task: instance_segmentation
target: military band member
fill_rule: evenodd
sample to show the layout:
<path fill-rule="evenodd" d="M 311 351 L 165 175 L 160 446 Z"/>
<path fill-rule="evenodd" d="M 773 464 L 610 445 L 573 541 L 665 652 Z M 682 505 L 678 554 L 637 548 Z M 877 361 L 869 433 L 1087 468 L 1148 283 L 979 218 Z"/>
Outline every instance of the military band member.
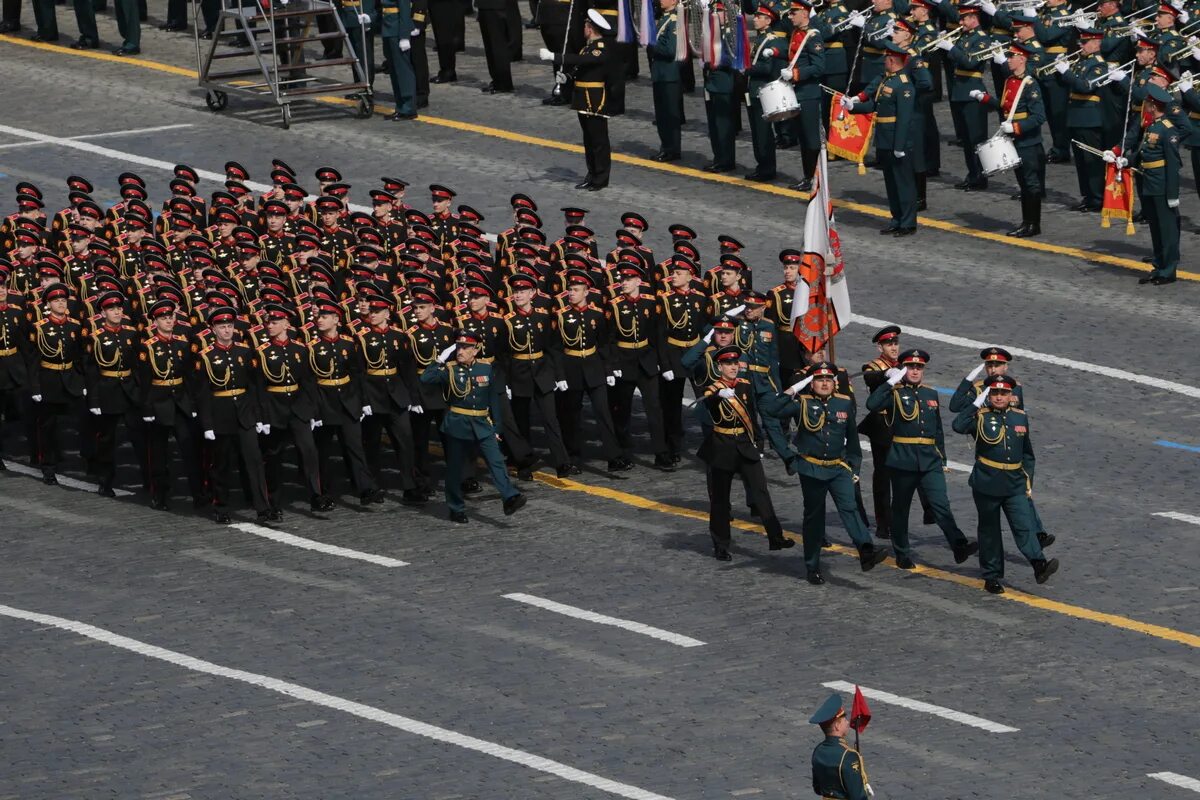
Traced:
<path fill-rule="evenodd" d="M 870 800 L 871 792 L 862 755 L 847 743 L 845 737 L 851 728 L 845 713 L 842 698 L 836 692 L 823 703 L 809 720 L 810 724 L 820 725 L 825 739 L 814 749 L 812 757 L 812 784 L 814 793 L 824 798 L 843 800 Z"/>
<path fill-rule="evenodd" d="M 929 354 L 920 350 L 909 350 L 899 356 L 899 366 L 887 371 L 887 380 L 876 387 L 867 400 L 867 410 L 883 412 L 883 420 L 893 435 L 885 464 L 891 473 L 892 505 L 891 533 L 898 567 L 911 570 L 915 565 L 908 535 L 908 516 L 913 494 L 919 485 L 925 488 L 936 520 L 952 549 L 956 563 L 962 563 L 979 549 L 978 543 L 969 541 L 958 527 L 950 510 L 944 474 L 946 466 L 944 439 L 937 392 L 922 383 Z"/>
<path fill-rule="evenodd" d="M 987 188 L 987 178 L 983 173 L 976 150 L 987 138 L 986 112 L 971 96 L 971 90 L 985 90 L 982 69 L 991 40 L 980 26 L 980 8 L 963 2 L 958 9 L 960 24 L 966 33 L 957 40 L 939 39 L 937 47 L 945 51 L 947 59 L 954 64 L 954 79 L 951 86 L 950 105 L 956 132 L 962 142 L 967 171 L 967 177 L 955 187 L 966 191 L 979 191 Z"/>
<path fill-rule="evenodd" d="M 738 475 L 746 484 L 750 502 L 757 508 L 768 537 L 770 551 L 794 547 L 794 541 L 785 538 L 772 504 L 756 441 L 758 437 L 755 419 L 757 414 L 754 389 L 748 380 L 739 378 L 741 350 L 733 345 L 717 350 L 712 357 L 720 377 L 706 388 L 696 413 L 704 422 L 705 438 L 696 455 L 706 463 L 709 501 L 709 528 L 714 547 L 713 557 L 721 561 L 731 561 L 730 517 L 731 513 L 730 494 L 733 478 Z"/>
<path fill-rule="evenodd" d="M 901 0 L 900 7 L 895 9 L 893 0 L 871 0 L 871 9 L 854 12 L 848 17 L 849 25 L 861 29 L 861 66 L 858 81 L 852 84 L 851 92 L 856 94 L 883 74 L 884 68 L 885 44 L 888 40 L 894 22 L 902 13 L 906 13 L 908 4 L 905 0 Z"/>
<path fill-rule="evenodd" d="M 1068 122 L 1068 87 L 1055 78 L 1054 72 L 1047 73 L 1045 69 L 1035 69 L 1036 75 L 1043 90 L 1052 145 L 1048 154 L 1049 163 L 1071 163 L 1070 136 Z M 1046 66 L 1065 55 L 1074 45 L 1077 31 L 1072 19 L 1072 10 L 1068 0 L 1047 0 L 1046 4 L 1039 10 L 1034 30 L 1037 40 L 1044 48 Z"/>
<path fill-rule="evenodd" d="M 754 170 L 745 176 L 749 180 L 764 182 L 775 178 L 777 169 L 776 146 L 772 124 L 763 118 L 763 109 L 758 94 L 768 84 L 778 79 L 788 62 L 785 48 L 786 36 L 774 27 L 779 23 L 778 15 L 773 6 L 767 3 L 760 3 L 752 18 L 756 37 L 751 41 L 750 62 L 747 72 L 748 85 L 746 95 L 750 133 L 756 165 Z"/>
<path fill-rule="evenodd" d="M 1153 270 L 1149 275 L 1139 279 L 1139 284 L 1165 285 L 1176 282 L 1179 257 L 1180 222 L 1178 209 L 1181 163 L 1179 149 L 1182 133 L 1166 116 L 1166 109 L 1173 99 L 1166 90 L 1156 85 L 1150 85 L 1143 106 L 1151 121 L 1142 134 L 1141 142 L 1136 151 L 1136 166 L 1141 172 L 1140 190 L 1143 211 L 1151 230 L 1153 253 Z M 1120 164 L 1126 159 L 1108 150 L 1104 160 Z"/>
<path fill-rule="evenodd" d="M 655 124 L 660 140 L 660 148 L 653 158 L 657 161 L 668 162 L 681 159 L 681 135 L 683 120 L 683 103 L 680 64 L 676 61 L 678 37 L 676 8 L 679 0 L 658 0 L 663 13 L 661 20 L 658 24 L 656 43 L 647 47 L 652 85 Z"/>
<path fill-rule="evenodd" d="M 1016 381 L 1005 375 L 993 375 L 984 382 L 984 390 L 971 406 L 959 413 L 953 424 L 954 431 L 972 436 L 975 441 L 975 463 L 969 480 L 978 513 L 979 560 L 987 592 L 995 594 L 1003 594 L 1004 552 L 1000 526 L 1000 510 L 1004 511 L 1018 548 L 1032 565 L 1037 584 L 1043 584 L 1059 569 L 1058 559 L 1046 559 L 1037 538 L 1035 516 L 1030 499 L 1035 460 L 1026 412 L 1010 406 Z"/>
<path fill-rule="evenodd" d="M 1109 69 L 1099 51 L 1104 34 L 1092 27 L 1079 30 L 1080 46 L 1083 56 L 1070 65 L 1061 55 L 1054 63 L 1057 80 L 1070 90 L 1067 115 L 1067 124 L 1070 138 L 1090 147 L 1101 149 L 1103 140 L 1103 121 L 1098 84 Z M 1073 210 L 1084 212 L 1095 212 L 1101 210 L 1104 178 L 1104 163 L 1088 153 L 1076 152 L 1074 156 L 1081 201 Z"/>
<path fill-rule="evenodd" d="M 442 387 L 448 408 L 442 424 L 446 454 L 445 496 L 451 522 L 468 523 L 464 498 L 461 490 L 464 464 L 477 450 L 486 462 L 492 482 L 503 498 L 503 512 L 508 517 L 525 505 L 526 499 L 509 480 L 499 445 L 500 393 L 492 382 L 492 365 L 477 360 L 476 355 L 480 342 L 474 333 L 464 332 L 459 335 L 455 344 L 444 349 L 419 378 L 422 383 Z M 453 353 L 455 363 L 448 366 L 447 362 Z"/>
<path fill-rule="evenodd" d="M 862 571 L 869 571 L 888 556 L 886 548 L 876 548 L 859 515 L 854 488 L 859 479 L 862 457 L 856 422 L 856 405 L 853 397 L 835 392 L 838 373 L 836 365 L 823 360 L 811 367 L 806 378 L 785 390 L 784 395 L 791 399 L 780 404 L 779 414 L 795 417 L 798 422 L 792 442 L 795 449 L 794 468 L 799 475 L 804 501 L 804 553 L 808 582 L 818 586 L 825 582 L 820 569 L 820 552 L 825 539 L 825 497 L 831 495 L 843 524 L 858 550 Z M 805 380 L 811 383 L 806 392 L 803 385 Z"/>

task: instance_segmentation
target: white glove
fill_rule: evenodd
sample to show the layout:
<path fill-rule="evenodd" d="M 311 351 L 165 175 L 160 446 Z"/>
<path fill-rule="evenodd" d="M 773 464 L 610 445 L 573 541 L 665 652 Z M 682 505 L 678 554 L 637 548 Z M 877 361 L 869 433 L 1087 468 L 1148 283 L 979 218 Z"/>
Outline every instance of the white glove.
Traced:
<path fill-rule="evenodd" d="M 1054 68 L 1057 72 L 1061 74 L 1065 74 L 1070 69 L 1068 62 L 1060 58 L 1054 62 Z"/>
<path fill-rule="evenodd" d="M 1121 69 L 1115 69 L 1109 71 L 1106 76 L 1109 83 L 1116 83 L 1124 80 L 1128 75 L 1128 71 Z"/>
<path fill-rule="evenodd" d="M 371 416 L 373 413 L 373 408 L 369 405 L 364 405 L 362 410 L 364 416 Z"/>
<path fill-rule="evenodd" d="M 85 387 L 82 391 L 82 396 L 86 397 L 88 393 L 86 388 Z"/>
<path fill-rule="evenodd" d="M 414 38 L 420 36 L 421 32 L 419 28 L 414 28 L 411 32 L 409 38 Z"/>
<path fill-rule="evenodd" d="M 906 151 L 894 150 L 893 153 L 894 157 L 899 158 L 904 158 L 906 155 Z"/>
<path fill-rule="evenodd" d="M 408 407 L 408 411 L 415 414 L 424 414 L 423 406 L 418 404 L 416 405 L 411 405 Z"/>
<path fill-rule="evenodd" d="M 789 387 L 783 393 L 789 396 L 793 396 L 803 389 L 812 382 L 813 378 L 812 376 L 808 376 Z"/>
<path fill-rule="evenodd" d="M 1135 27 L 1128 34 L 1130 39 L 1135 42 L 1139 40 L 1141 37 L 1140 31 Z"/>
<path fill-rule="evenodd" d="M 1178 198 L 1173 199 L 1168 199 L 1167 204 L 1169 208 L 1174 209 L 1179 207 L 1180 202 Z"/>
<path fill-rule="evenodd" d="M 726 312 L 726 316 L 733 318 L 739 317 L 745 310 L 746 306 L 744 304 L 735 307 Z"/>
<path fill-rule="evenodd" d="M 398 47 L 401 52 L 408 52 L 411 48 L 411 43 L 409 39 L 405 38 L 399 40 Z"/>
<path fill-rule="evenodd" d="M 1092 20 L 1084 18 L 1079 19 L 1075 20 L 1074 25 L 1077 29 L 1083 29 L 1087 28 L 1091 24 Z"/>
<path fill-rule="evenodd" d="M 670 382 L 674 380 L 674 374 L 673 370 L 668 370 L 664 372 L 663 371 L 662 376 L 663 380 Z"/>
<path fill-rule="evenodd" d="M 563 72 L 559 71 L 555 73 L 555 83 L 560 86 L 565 85 L 568 81 L 568 76 Z"/>
<path fill-rule="evenodd" d="M 1189 35 L 1186 40 L 1189 45 L 1195 45 L 1200 44 L 1200 37 L 1193 35 Z"/>
<path fill-rule="evenodd" d="M 369 26 L 371 23 L 371 19 L 370 15 L 366 14 L 358 14 L 358 22 L 364 26 Z"/>
<path fill-rule="evenodd" d="M 1105 162 L 1111 164 L 1115 164 L 1117 160 L 1117 155 L 1110 150 L 1103 151 L 1102 157 Z"/>
<path fill-rule="evenodd" d="M 34 394 L 31 398 L 33 402 L 38 403 L 42 402 L 43 396 L 40 394 Z"/>
<path fill-rule="evenodd" d="M 261 424 L 261 433 L 267 436 L 271 435 L 271 425 L 266 423 Z"/>
<path fill-rule="evenodd" d="M 989 0 L 984 0 L 980 3 L 980 7 L 988 16 L 993 16 L 996 14 L 997 8 L 995 4 Z"/>
<path fill-rule="evenodd" d="M 1179 81 L 1177 85 L 1180 92 L 1185 94 L 1193 90 L 1195 83 L 1193 79 L 1189 78 L 1184 78 Z"/>
<path fill-rule="evenodd" d="M 1015 129 L 1015 128 L 1012 122 L 1006 120 L 1002 121 L 1000 127 L 1003 132 L 1007 134 L 1013 134 Z"/>
<path fill-rule="evenodd" d="M 857 98 L 853 96 L 843 95 L 840 99 L 840 105 L 847 110 L 851 110 L 857 102 Z"/>
<path fill-rule="evenodd" d="M 848 23 L 853 27 L 860 29 L 864 27 L 867 17 L 862 11 L 853 12 L 848 19 Z"/>
<path fill-rule="evenodd" d="M 619 379 L 623 377 L 623 371 L 621 370 L 613 370 L 612 375 Z"/>
<path fill-rule="evenodd" d="M 979 101 L 983 101 L 986 94 L 983 90 L 976 89 L 969 92 L 969 96 L 974 100 Z"/>
<path fill-rule="evenodd" d="M 793 78 L 793 73 L 792 68 L 786 66 L 780 69 L 780 78 L 785 81 L 791 82 Z"/>
<path fill-rule="evenodd" d="M 314 431 L 318 428 L 322 426 L 323 421 L 314 419 L 310 421 L 310 430 Z"/>
<path fill-rule="evenodd" d="M 1119 169 L 1125 169 L 1128 165 L 1128 160 L 1122 156 L 1117 158 L 1115 163 Z"/>
<path fill-rule="evenodd" d="M 506 386 L 505 388 L 506 398 L 510 400 L 512 399 L 512 392 L 511 388 Z"/>
<path fill-rule="evenodd" d="M 704 336 L 703 340 L 706 344 L 711 342 L 711 340 L 715 332 L 715 329 L 710 329 Z"/>
<path fill-rule="evenodd" d="M 102 412 L 100 408 L 89 408 L 89 412 L 93 415 L 100 416 Z"/>
<path fill-rule="evenodd" d="M 723 388 L 719 390 L 718 395 L 723 399 L 731 399 L 736 397 L 736 390 L 729 388 Z"/>
<path fill-rule="evenodd" d="M 551 61 L 555 58 L 553 52 L 548 49 L 544 47 L 539 49 L 539 59 L 545 61 Z"/>
<path fill-rule="evenodd" d="M 978 378 L 981 373 L 985 370 L 986 364 L 981 362 L 972 372 L 967 375 L 967 380 L 972 382 Z"/>
<path fill-rule="evenodd" d="M 889 386 L 895 386 L 903 379 L 906 373 L 905 369 L 897 367 L 892 367 L 887 372 Z"/>
<path fill-rule="evenodd" d="M 191 415 L 192 418 L 196 418 L 197 416 L 197 412 L 192 412 Z"/>
<path fill-rule="evenodd" d="M 1200 47 L 1194 47 L 1190 51 L 1191 58 L 1200 60 Z"/>
<path fill-rule="evenodd" d="M 973 403 L 975 408 L 982 408 L 986 402 L 991 386 L 985 387 Z"/>
<path fill-rule="evenodd" d="M 992 56 L 993 63 L 999 65 L 1004 65 L 1007 61 L 1007 55 L 1003 52 L 998 52 Z"/>
<path fill-rule="evenodd" d="M 613 375 L 606 376 L 606 382 L 607 386 L 611 387 L 615 387 L 616 379 Z"/>
<path fill-rule="evenodd" d="M 444 364 L 457 347 L 457 345 L 451 345 L 442 351 L 441 351 L 437 357 L 437 363 Z"/>
<path fill-rule="evenodd" d="M 210 441 L 215 441 L 216 437 L 214 431 L 210 430 L 205 430 L 203 434 L 204 439 Z"/>
<path fill-rule="evenodd" d="M 942 50 L 948 52 L 954 48 L 954 42 L 944 39 L 940 39 L 936 41 L 935 46 L 937 49 Z"/>
<path fill-rule="evenodd" d="M 569 387 L 567 381 L 557 381 L 555 384 L 555 390 L 560 392 L 567 391 Z"/>
<path fill-rule="evenodd" d="M 155 421 L 156 417 L 154 416 L 145 416 L 141 418 L 143 419 L 142 420 L 147 423 L 151 423 Z"/>

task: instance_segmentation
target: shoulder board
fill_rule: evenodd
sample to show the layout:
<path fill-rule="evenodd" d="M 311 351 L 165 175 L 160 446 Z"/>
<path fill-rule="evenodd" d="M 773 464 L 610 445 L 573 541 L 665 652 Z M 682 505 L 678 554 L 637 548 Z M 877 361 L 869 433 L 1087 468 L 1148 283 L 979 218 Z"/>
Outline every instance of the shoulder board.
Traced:
<path fill-rule="evenodd" d="M 38 327 L 42 326 L 46 324 L 49 318 L 43 318 L 36 321 L 33 326 Z"/>
<path fill-rule="evenodd" d="M 738 384 L 748 384 L 751 382 L 750 381 L 744 378 L 740 378 L 737 380 Z"/>
<path fill-rule="evenodd" d="M 840 398 L 849 401 L 853 399 L 848 395 L 843 394 L 835 392 L 832 396 L 836 398 Z"/>
<path fill-rule="evenodd" d="M 1009 413 L 1017 413 L 1022 415 L 1026 415 L 1026 412 L 1022 409 L 1017 407 L 1009 406 Z"/>
<path fill-rule="evenodd" d="M 906 83 L 908 82 L 908 78 L 906 74 L 902 73 L 899 74 L 899 79 L 901 83 Z"/>
<path fill-rule="evenodd" d="M 1164 127 L 1169 128 L 1173 127 L 1173 125 L 1170 120 L 1164 117 L 1162 120 L 1162 125 L 1163 123 Z"/>
<path fill-rule="evenodd" d="M 768 32 L 764 38 L 779 38 L 783 37 L 783 33 L 776 31 Z"/>
<path fill-rule="evenodd" d="M 341 335 L 338 340 L 343 341 L 352 342 L 354 341 L 353 337 L 345 335 Z"/>
<path fill-rule="evenodd" d="M 980 379 L 973 382 L 973 388 L 977 390 L 977 391 L 983 389 L 984 381 Z"/>
<path fill-rule="evenodd" d="M 504 320 L 508 320 L 516 316 L 516 312 L 515 311 L 511 311 L 511 312 L 506 313 L 502 316 Z"/>

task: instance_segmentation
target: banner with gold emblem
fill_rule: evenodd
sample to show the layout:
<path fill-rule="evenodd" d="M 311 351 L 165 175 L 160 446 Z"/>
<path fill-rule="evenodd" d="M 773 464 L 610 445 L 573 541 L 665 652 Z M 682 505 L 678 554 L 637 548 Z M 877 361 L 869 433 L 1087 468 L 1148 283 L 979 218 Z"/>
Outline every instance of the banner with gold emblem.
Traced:
<path fill-rule="evenodd" d="M 1119 169 L 1116 164 L 1106 164 L 1105 182 L 1102 205 L 1102 227 L 1109 228 L 1113 219 L 1126 220 L 1126 235 L 1134 235 L 1133 214 L 1133 202 L 1134 198 L 1132 169 L 1127 168 Z"/>
<path fill-rule="evenodd" d="M 851 113 L 841 106 L 842 93 L 835 93 L 831 105 L 827 146 L 828 153 L 857 163 L 860 175 L 866 172 L 863 162 L 870 144 L 875 118 L 875 113 L 859 114 Z"/>

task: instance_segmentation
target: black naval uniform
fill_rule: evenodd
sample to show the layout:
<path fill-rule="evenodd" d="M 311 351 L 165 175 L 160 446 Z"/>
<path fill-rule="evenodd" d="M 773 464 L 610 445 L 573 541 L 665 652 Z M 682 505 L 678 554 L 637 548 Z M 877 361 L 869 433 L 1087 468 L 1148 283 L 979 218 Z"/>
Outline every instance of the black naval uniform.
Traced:
<path fill-rule="evenodd" d="M 660 394 L 668 456 L 675 460 L 684 450 L 683 399 L 689 371 L 682 363 L 683 357 L 691 347 L 697 344 L 708 321 L 707 312 L 708 299 L 702 292 L 687 288 L 682 290 L 670 289 L 658 294 L 661 322 L 659 328 L 660 343 L 658 350 L 660 372 Z"/>
<path fill-rule="evenodd" d="M 317 430 L 316 440 L 320 457 L 322 487 L 329 487 L 327 473 L 329 460 L 332 455 L 333 434 L 336 428 L 349 473 L 356 490 L 364 501 L 375 501 L 377 488 L 366 461 L 362 436 L 363 403 L 361 382 L 363 369 L 362 358 L 350 336 L 338 336 L 335 340 L 319 335 L 309 345 L 309 361 L 317 383 L 321 425 Z"/>
<path fill-rule="evenodd" d="M 261 401 L 261 421 L 271 428 L 263 443 L 264 468 L 268 497 L 274 510 L 279 510 L 284 451 L 289 437 L 295 446 L 302 476 L 309 491 L 310 502 L 320 506 L 324 497 L 321 486 L 318 453 L 313 433 L 313 421 L 320 419 L 315 385 L 308 362 L 308 352 L 304 344 L 288 339 L 280 340 L 273 339 L 258 345 L 258 365 L 263 374 L 263 393 Z"/>
<path fill-rule="evenodd" d="M 611 147 L 608 131 L 608 111 L 607 82 L 610 78 L 610 42 L 601 36 L 585 43 L 579 54 L 565 54 L 562 59 L 562 67 L 574 67 L 574 88 L 571 107 L 577 112 L 583 137 L 587 175 L 581 188 L 603 188 L 609 184 L 611 165 Z"/>
<path fill-rule="evenodd" d="M 198 506 L 206 504 L 206 493 L 201 473 L 195 438 L 196 406 L 184 383 L 193 354 L 185 337 L 176 334 L 168 338 L 156 333 L 142 342 L 138 357 L 138 385 L 141 391 L 141 412 L 144 421 L 148 423 L 146 434 L 147 453 L 152 507 L 165 509 L 170 497 L 171 486 L 169 469 L 171 457 L 168 447 L 168 438 L 172 431 L 186 471 L 193 502 Z"/>
<path fill-rule="evenodd" d="M 46 481 L 51 483 L 62 456 L 58 433 L 59 418 L 77 410 L 75 406 L 86 390 L 83 374 L 84 327 L 69 315 L 60 319 L 48 315 L 32 323 L 26 342 L 26 354 L 29 394 L 34 398 L 32 427 L 33 463 L 40 468 Z"/>
<path fill-rule="evenodd" d="M 136 329 L 127 325 L 112 326 L 102 325 L 92 331 L 90 339 L 85 346 L 88 353 L 84 368 L 88 408 L 94 417 L 92 421 L 94 436 L 93 465 L 96 471 L 101 494 L 111 497 L 115 474 L 116 433 L 118 422 L 124 418 L 136 452 L 142 452 L 142 425 L 131 417 L 139 402 L 139 393 L 133 369 L 137 361 L 138 340 Z"/>
<path fill-rule="evenodd" d="M 21 345 L 22 312 L 20 307 L 9 302 L 0 305 L 0 415 L 6 423 L 17 418 L 20 404 L 19 394 L 27 384 L 27 367 Z M 5 439 L 0 428 L 0 457 L 3 457 L 3 443 Z M 4 462 L 0 459 L 0 469 Z"/>
<path fill-rule="evenodd" d="M 657 349 L 659 320 L 654 296 L 640 293 L 635 300 L 623 294 L 610 301 L 608 314 L 613 338 L 612 365 L 613 374 L 620 373 L 609 393 L 609 404 L 615 432 L 624 457 L 629 460 L 632 456 L 632 442 L 630 433 L 633 405 L 633 393 L 636 387 L 641 395 L 653 452 L 660 460 L 667 457 L 667 448 L 663 428 L 658 379 L 660 371 Z"/>
<path fill-rule="evenodd" d="M 414 475 L 415 465 L 409 407 L 413 402 L 413 391 L 407 382 L 411 376 L 405 364 L 408 354 L 406 333 L 398 327 L 388 325 L 382 330 L 375 327 L 361 326 L 356 334 L 365 363 L 364 402 L 372 411 L 363 421 L 364 446 L 367 463 L 377 482 L 381 476 L 382 433 L 386 432 L 396 453 L 399 468 L 401 489 L 407 492 L 415 490 Z"/>
<path fill-rule="evenodd" d="M 620 451 L 608 404 L 607 381 L 611 371 L 608 362 L 610 335 L 604 312 L 589 303 L 581 309 L 571 305 L 558 311 L 555 323 L 562 341 L 563 363 L 563 376 L 568 385 L 567 389 L 559 394 L 558 414 L 568 452 L 574 461 L 581 458 L 583 445 L 582 414 L 583 396 L 587 395 L 598 427 L 603 457 L 611 461 L 618 458 Z"/>
<path fill-rule="evenodd" d="M 558 418 L 555 399 L 557 386 L 564 380 L 562 370 L 561 338 L 555 333 L 553 314 L 545 309 L 532 307 L 527 314 L 517 310 L 504 316 L 508 337 L 505 362 L 507 386 L 512 395 L 511 409 L 519 433 L 526 441 L 530 441 L 530 407 L 536 405 L 542 417 L 543 433 L 550 450 L 552 461 L 560 470 L 570 465 L 570 458 L 564 442 Z"/>

